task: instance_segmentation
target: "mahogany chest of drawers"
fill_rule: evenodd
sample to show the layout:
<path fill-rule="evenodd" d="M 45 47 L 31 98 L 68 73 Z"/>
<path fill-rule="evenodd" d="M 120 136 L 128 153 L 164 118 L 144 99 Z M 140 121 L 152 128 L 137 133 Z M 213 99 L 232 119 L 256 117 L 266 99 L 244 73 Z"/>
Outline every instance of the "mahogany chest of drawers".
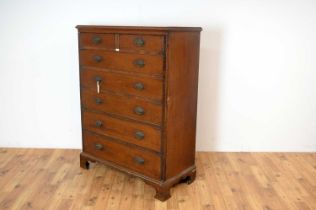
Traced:
<path fill-rule="evenodd" d="M 99 162 L 142 179 L 156 189 L 156 199 L 165 200 L 170 197 L 170 187 L 182 181 L 190 183 L 194 181 L 196 172 L 195 161 L 195 141 L 199 57 L 200 27 L 150 27 L 96 26 L 77 26 L 79 34 L 80 88 L 81 105 L 83 150 L 80 156 L 80 163 L 82 168 L 89 169 L 89 162 Z"/>

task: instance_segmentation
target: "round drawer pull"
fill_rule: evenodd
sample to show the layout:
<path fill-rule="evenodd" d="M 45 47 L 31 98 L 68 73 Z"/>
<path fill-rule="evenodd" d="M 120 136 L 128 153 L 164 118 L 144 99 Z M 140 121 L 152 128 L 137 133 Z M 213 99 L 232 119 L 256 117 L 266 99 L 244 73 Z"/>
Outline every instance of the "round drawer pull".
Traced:
<path fill-rule="evenodd" d="M 138 37 L 134 39 L 134 43 L 136 46 L 143 47 L 145 44 L 145 42 L 143 38 Z"/>
<path fill-rule="evenodd" d="M 138 59 L 134 61 L 134 65 L 140 68 L 143 68 L 145 65 L 145 63 L 143 59 Z"/>
<path fill-rule="evenodd" d="M 138 90 L 143 90 L 144 88 L 144 84 L 140 82 L 136 82 L 138 83 L 135 83 L 134 88 Z"/>
<path fill-rule="evenodd" d="M 102 104 L 103 103 L 102 99 L 98 98 L 96 98 L 95 101 L 97 104 Z"/>
<path fill-rule="evenodd" d="M 100 128 L 103 124 L 102 121 L 98 120 L 95 122 L 96 127 Z"/>
<path fill-rule="evenodd" d="M 95 144 L 95 149 L 98 150 L 103 150 L 104 146 L 101 144 Z"/>
<path fill-rule="evenodd" d="M 144 109 L 141 107 L 138 106 L 134 108 L 134 110 L 135 114 L 140 115 L 144 115 L 145 113 Z"/>
<path fill-rule="evenodd" d="M 134 161 L 139 164 L 142 165 L 146 162 L 145 161 L 143 158 L 139 157 L 134 157 Z"/>
<path fill-rule="evenodd" d="M 142 131 L 136 131 L 135 134 L 135 138 L 139 139 L 140 140 L 144 139 L 145 135 Z"/>
<path fill-rule="evenodd" d="M 98 63 L 102 61 L 104 59 L 100 56 L 98 55 L 94 55 L 96 56 L 93 56 L 93 60 Z"/>
<path fill-rule="evenodd" d="M 92 36 L 92 42 L 95 44 L 100 44 L 102 42 L 102 38 L 98 36 L 94 36 L 93 38 Z"/>

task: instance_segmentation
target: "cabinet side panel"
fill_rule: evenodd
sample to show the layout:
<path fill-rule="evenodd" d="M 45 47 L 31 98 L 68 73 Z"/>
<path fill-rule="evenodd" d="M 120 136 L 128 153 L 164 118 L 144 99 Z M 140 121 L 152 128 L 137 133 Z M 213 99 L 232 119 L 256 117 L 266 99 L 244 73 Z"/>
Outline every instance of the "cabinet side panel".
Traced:
<path fill-rule="evenodd" d="M 200 32 L 171 32 L 169 35 L 167 59 L 168 64 L 167 77 L 166 77 L 168 86 L 167 91 L 166 128 L 166 179 L 173 177 L 182 171 L 190 167 L 195 165 L 195 146 L 196 124 L 197 99 L 198 81 L 199 55 Z"/>

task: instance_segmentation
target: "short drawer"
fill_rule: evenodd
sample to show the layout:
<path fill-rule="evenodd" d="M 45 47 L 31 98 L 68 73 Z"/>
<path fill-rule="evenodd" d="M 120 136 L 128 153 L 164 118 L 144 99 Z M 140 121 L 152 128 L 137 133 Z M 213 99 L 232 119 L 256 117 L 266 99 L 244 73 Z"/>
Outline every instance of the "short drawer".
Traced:
<path fill-rule="evenodd" d="M 154 150 L 159 152 L 161 143 L 161 131 L 157 128 L 139 123 L 122 120 L 111 117 L 106 115 L 85 111 L 83 114 L 83 128 L 90 131 L 104 135 L 116 138 L 120 140 L 140 146 L 146 148 Z"/>
<path fill-rule="evenodd" d="M 124 117 L 154 124 L 160 125 L 162 120 L 162 105 L 158 104 L 142 99 L 135 97 L 130 97 L 113 94 L 106 94 L 93 92 L 85 89 L 81 89 L 82 107 L 88 109 L 110 113 Z"/>
<path fill-rule="evenodd" d="M 154 52 L 159 53 L 164 51 L 164 38 L 163 36 L 153 35 L 142 35 L 138 34 L 140 35 L 120 35 L 119 38 L 119 46 L 121 50 L 134 50 L 148 52 Z"/>
<path fill-rule="evenodd" d="M 115 48 L 115 35 L 113 34 L 103 34 L 85 33 L 80 33 L 79 38 L 79 43 L 80 49 L 96 48 L 105 49 L 109 49 L 114 50 Z"/>
<path fill-rule="evenodd" d="M 113 162 L 128 169 L 130 169 L 145 175 L 156 179 L 160 179 L 160 156 L 153 153 L 126 146 L 97 135 L 87 132 L 83 132 L 83 144 L 84 146 L 83 151 L 96 157 L 108 161 Z"/>
<path fill-rule="evenodd" d="M 103 68 L 108 69 L 125 71 L 142 73 L 147 74 L 156 74 L 161 75 L 163 71 L 163 56 L 155 55 L 137 54 L 117 52 L 111 52 L 99 50 L 80 50 L 80 66 Z"/>
<path fill-rule="evenodd" d="M 98 84 L 100 92 L 104 90 L 109 90 L 114 92 L 130 94 L 139 96 L 146 97 L 153 99 L 160 100 L 162 99 L 163 81 L 159 79 L 154 79 L 146 77 L 126 75 L 127 74 L 114 73 L 103 70 L 99 70 L 84 68 L 82 68 L 80 72 L 81 76 L 81 85 L 82 87 L 91 89 L 96 92 Z"/>

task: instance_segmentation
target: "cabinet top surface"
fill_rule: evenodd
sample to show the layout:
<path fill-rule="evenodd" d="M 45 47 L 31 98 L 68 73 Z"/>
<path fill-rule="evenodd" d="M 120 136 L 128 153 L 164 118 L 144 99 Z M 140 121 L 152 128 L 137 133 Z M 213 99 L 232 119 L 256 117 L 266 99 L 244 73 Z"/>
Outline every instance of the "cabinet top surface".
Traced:
<path fill-rule="evenodd" d="M 114 31 L 112 30 L 119 31 L 155 31 L 159 32 L 178 31 L 194 31 L 198 32 L 202 31 L 202 28 L 200 27 L 168 27 L 148 26 L 113 26 L 95 25 L 77 25 L 76 27 L 80 33 L 81 32 L 96 30 L 101 31 L 99 30 L 110 31 Z"/>

